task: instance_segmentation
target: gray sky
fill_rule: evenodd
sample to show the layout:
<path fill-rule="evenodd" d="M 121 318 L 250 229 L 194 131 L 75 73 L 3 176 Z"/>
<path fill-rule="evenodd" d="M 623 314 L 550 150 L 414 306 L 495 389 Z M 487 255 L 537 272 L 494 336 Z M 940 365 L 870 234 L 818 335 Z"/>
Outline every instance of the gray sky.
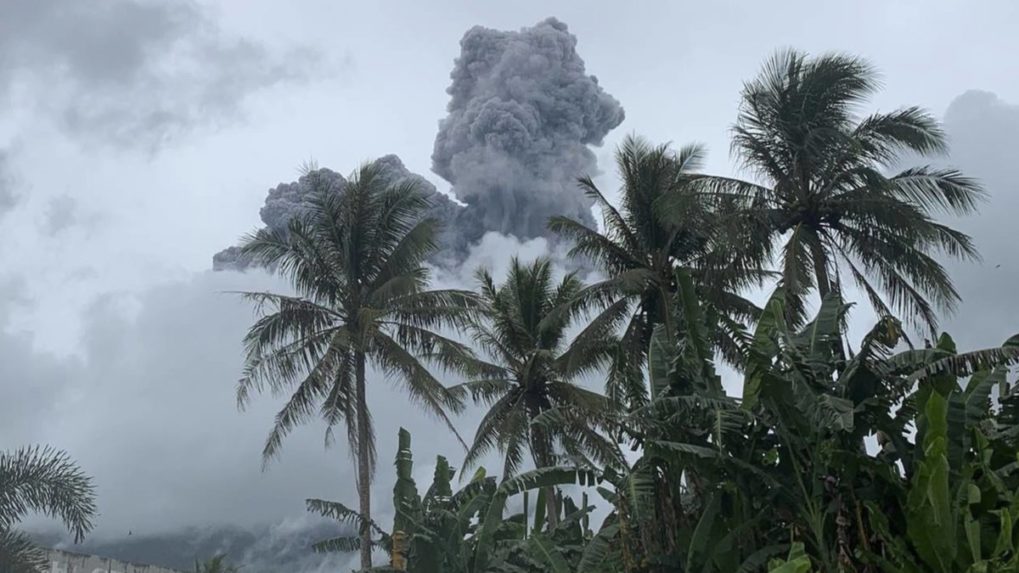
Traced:
<path fill-rule="evenodd" d="M 971 344 L 993 344 L 1011 334 L 1006 318 L 1019 316 L 1010 289 L 1019 279 L 1013 234 L 1019 203 L 1015 157 L 1019 149 L 1019 79 L 1008 64 L 1019 47 L 1011 28 L 1019 19 L 1019 5 L 1010 0 L 975 2 L 634 2 L 371 2 L 234 0 L 218 2 L 144 1 L 0 0 L 0 357 L 0 449 L 40 440 L 70 450 L 99 481 L 105 534 L 221 520 L 249 524 L 300 513 L 307 495 L 354 500 L 343 449 L 324 454 L 316 428 L 295 435 L 282 461 L 260 475 L 258 453 L 277 401 L 266 398 L 242 415 L 233 408 L 233 385 L 240 368 L 240 337 L 252 318 L 249 309 L 219 291 L 274 284 L 267 276 L 208 273 L 212 255 L 258 224 L 258 210 L 270 186 L 296 179 L 298 165 L 309 159 L 346 174 L 363 160 L 393 152 L 445 192 L 449 185 L 429 171 L 432 147 L 460 37 L 473 24 L 512 30 L 555 16 L 569 25 L 590 74 L 624 106 L 627 118 L 595 152 L 603 169 L 610 169 L 611 148 L 628 132 L 659 141 L 707 143 L 710 172 L 731 173 L 727 132 L 735 117 L 739 87 L 776 48 L 847 51 L 868 58 L 883 72 L 885 87 L 870 106 L 877 111 L 916 103 L 947 119 L 955 145 L 952 162 L 985 181 L 994 197 L 981 218 L 958 223 L 976 236 L 986 263 L 961 267 L 955 275 L 968 302 L 950 324 Z M 379 393 L 380 477 L 386 478 L 397 423 L 414 427 L 422 461 L 449 443 L 442 430 L 387 393 Z M 472 259 L 499 266 L 517 243 L 492 238 Z M 600 179 L 610 189 L 616 183 L 608 172 Z"/>

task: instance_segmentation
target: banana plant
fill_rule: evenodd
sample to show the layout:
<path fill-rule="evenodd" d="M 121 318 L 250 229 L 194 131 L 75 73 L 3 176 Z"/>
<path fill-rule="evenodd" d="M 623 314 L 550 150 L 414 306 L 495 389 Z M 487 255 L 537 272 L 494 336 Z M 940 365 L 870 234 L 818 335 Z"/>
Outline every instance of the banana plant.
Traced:
<path fill-rule="evenodd" d="M 793 543 L 787 559 L 774 559 L 769 562 L 768 573 L 809 573 L 811 570 L 811 563 L 809 558 L 806 554 L 803 543 Z"/>
<path fill-rule="evenodd" d="M 738 454 L 752 417 L 734 398 L 726 395 L 714 366 L 719 316 L 699 303 L 690 275 L 682 269 L 675 271 L 676 291 L 670 329 L 657 328 L 651 338 L 648 361 L 651 401 L 619 419 L 620 434 L 630 437 L 642 456 L 631 463 L 602 470 L 606 486 L 597 490 L 613 509 L 588 544 L 576 570 L 581 573 L 616 572 L 719 571 L 756 570 L 766 565 L 768 558 L 785 552 L 789 545 L 778 544 L 761 550 L 746 540 L 756 524 L 760 525 L 760 505 L 767 500 L 745 498 L 738 482 L 754 469 Z M 746 343 L 746 335 L 731 332 L 727 339 Z"/>
<path fill-rule="evenodd" d="M 1007 370 L 1000 364 L 1011 362 L 1010 356 L 1019 339 L 1011 339 L 997 351 L 967 356 L 954 353 L 954 341 L 943 335 L 935 349 L 948 355 L 938 360 L 942 364 L 923 370 L 926 377 L 913 396 L 917 437 L 904 501 L 899 512 L 903 523 L 893 523 L 878 511 L 870 511 L 871 525 L 884 542 L 884 552 L 867 556 L 885 571 L 908 573 L 931 571 L 938 573 L 1019 573 L 1019 474 L 1019 460 L 1012 437 L 1019 428 L 1009 416 L 1015 405 Z M 968 372 L 962 365 L 989 366 L 973 373 L 963 387 L 954 371 Z M 990 398 L 995 387 L 999 390 L 998 406 L 994 405 Z M 956 368 L 941 368 L 955 363 Z"/>
<path fill-rule="evenodd" d="M 874 555 L 892 553 L 890 545 L 904 543 L 906 526 L 892 517 L 887 536 L 878 532 L 884 515 L 901 515 L 905 507 L 920 508 L 920 500 L 933 498 L 916 492 L 941 483 L 940 466 L 932 466 L 925 435 L 933 420 L 924 412 L 928 400 L 936 393 L 946 401 L 948 436 L 943 445 L 951 479 L 965 475 L 967 458 L 989 459 L 982 472 L 968 470 L 975 475 L 996 475 L 1001 463 L 1015 463 L 1013 446 L 1010 460 L 1004 443 L 982 453 L 975 448 L 988 444 L 989 432 L 1014 435 L 988 413 L 990 389 L 1005 384 L 1005 366 L 1019 361 L 1019 339 L 1012 338 L 1001 347 L 958 354 L 950 337 L 944 335 L 934 347 L 897 349 L 908 342 L 897 319 L 885 317 L 864 337 L 859 352 L 845 360 L 837 345 L 847 307 L 834 294 L 825 298 L 814 320 L 795 333 L 783 321 L 784 295 L 779 289 L 766 306 L 750 344 L 742 405 L 763 423 L 756 435 L 764 445 L 772 435 L 776 463 L 770 472 L 779 484 L 771 505 L 787 527 L 799 535 L 811 560 L 824 571 L 877 571 Z M 947 550 L 953 563 L 961 552 L 947 541 L 963 539 L 966 528 L 941 512 L 929 523 L 912 522 L 912 532 L 921 545 L 909 544 L 907 563 L 921 547 L 933 563 L 945 563 Z M 953 500 L 965 497 L 963 482 L 954 481 Z M 867 447 L 876 435 L 880 450 L 872 456 Z M 921 531 L 940 539 L 921 541 Z M 960 386 L 960 377 L 970 377 L 967 387 Z"/>
<path fill-rule="evenodd" d="M 787 326 L 781 289 L 771 298 L 752 334 L 728 338 L 742 341 L 746 367 L 742 400 L 726 395 L 714 367 L 716 319 L 699 304 L 680 271 L 671 331 L 655 331 L 648 353 L 652 400 L 628 412 L 607 412 L 599 423 L 623 444 L 629 442 L 638 456 L 610 456 L 617 460 L 599 469 L 581 458 L 577 467 L 545 467 L 498 482 L 480 470 L 457 492 L 451 487 L 456 471 L 439 456 L 431 485 L 422 496 L 413 479 L 409 434 L 401 430 L 394 500 L 396 515 L 389 531 L 369 521 L 373 545 L 390 556 L 389 564 L 375 571 L 478 573 L 552 572 L 557 573 L 762 573 L 850 573 L 1017 573 L 1019 548 L 1019 393 L 1014 391 L 1007 367 L 1019 361 L 1019 336 L 997 348 L 961 353 L 947 334 L 926 348 L 912 348 L 895 318 L 882 317 L 854 352 L 842 352 L 842 326 L 849 307 L 833 295 L 825 298 L 814 319 L 795 331 Z M 576 483 L 593 486 L 610 512 L 593 532 L 587 523 L 593 506 L 584 499 L 578 505 L 566 496 L 551 504 L 542 499 L 552 487 Z M 359 528 L 366 520 L 341 505 L 312 499 L 308 507 Z M 317 549 L 358 550 L 356 536 L 324 541 Z M 533 422 L 556 424 L 555 411 L 548 411 Z M 562 513 L 550 521 L 543 511 L 552 506 Z"/>
<path fill-rule="evenodd" d="M 455 471 L 444 457 L 438 455 L 432 483 L 422 497 L 413 478 L 413 459 L 410 433 L 400 428 L 398 450 L 395 462 L 397 477 L 393 492 L 395 514 L 392 528 L 388 532 L 374 522 L 369 522 L 373 534 L 373 546 L 389 555 L 389 563 L 369 571 L 406 571 L 414 573 L 435 573 L 514 572 L 531 565 L 557 573 L 569 573 L 578 559 L 586 538 L 581 526 L 592 507 L 579 508 L 567 497 L 560 503 L 564 513 L 554 529 L 541 530 L 546 516 L 535 514 L 535 528 L 529 531 L 525 515 L 517 513 L 506 515 L 508 502 L 514 496 L 556 486 L 575 484 L 593 484 L 597 477 L 592 471 L 560 467 L 544 468 L 520 474 L 499 484 L 481 468 L 455 493 L 452 488 Z M 313 499 L 307 502 L 309 510 L 351 526 L 358 526 L 365 521 L 357 512 L 335 502 Z M 317 552 L 339 551 L 352 552 L 359 550 L 359 536 L 347 535 L 319 542 L 312 547 Z"/>

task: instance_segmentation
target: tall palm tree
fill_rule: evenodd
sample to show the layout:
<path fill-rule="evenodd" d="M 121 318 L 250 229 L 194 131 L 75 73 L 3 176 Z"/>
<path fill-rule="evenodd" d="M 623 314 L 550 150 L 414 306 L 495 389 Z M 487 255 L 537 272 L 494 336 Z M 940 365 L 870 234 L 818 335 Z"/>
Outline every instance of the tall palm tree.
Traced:
<path fill-rule="evenodd" d="M 607 364 L 617 345 L 613 334 L 623 313 L 604 314 L 582 328 L 572 338 L 569 333 L 585 314 L 587 303 L 577 297 L 584 286 L 573 272 L 556 283 L 549 259 L 540 259 L 530 264 L 522 264 L 514 257 L 505 283 L 497 286 L 488 271 L 481 269 L 477 274 L 483 311 L 468 327 L 478 345 L 490 359 L 474 367 L 474 378 L 450 390 L 471 394 L 474 400 L 488 405 L 489 409 L 480 424 L 464 461 L 465 468 L 475 464 L 482 455 L 495 448 L 504 455 L 503 480 L 513 477 L 520 468 L 525 453 L 529 452 L 537 469 L 555 466 L 561 455 L 605 464 L 619 458 L 615 449 L 596 432 L 597 421 L 608 413 L 610 404 L 604 396 L 580 387 L 577 381 L 584 375 L 595 371 Z M 557 513 L 553 494 L 546 495 L 550 525 L 554 526 Z"/>
<path fill-rule="evenodd" d="M 705 178 L 703 182 L 734 200 L 753 202 L 742 211 L 756 214 L 766 233 L 759 239 L 771 247 L 784 238 L 780 256 L 782 280 L 786 291 L 788 318 L 795 324 L 803 324 L 805 296 L 815 288 L 820 297 L 842 292 L 844 272 L 863 290 L 875 310 L 886 316 L 897 310 L 913 323 L 935 329 L 937 322 L 934 306 L 949 311 L 960 300 L 949 276 L 938 260 L 938 255 L 978 258 L 970 237 L 934 220 L 937 214 L 965 215 L 974 211 L 983 193 L 977 183 L 956 170 L 921 166 L 890 173 L 903 161 L 947 151 L 945 135 L 936 119 L 916 106 L 860 117 L 857 109 L 879 86 L 875 70 L 861 59 L 833 53 L 813 58 L 797 51 L 783 51 L 770 58 L 756 79 L 745 84 L 731 149 L 761 184 L 722 178 Z"/>
<path fill-rule="evenodd" d="M 10 452 L 0 452 L 0 571 L 7 573 L 38 573 L 45 564 L 43 554 L 27 537 L 12 528 L 29 512 L 36 512 L 60 518 L 78 543 L 92 528 L 96 510 L 94 487 L 90 478 L 63 452 L 41 447 L 27 447 Z"/>
<path fill-rule="evenodd" d="M 610 314 L 620 313 L 623 305 L 632 308 L 609 379 L 607 393 L 618 401 L 638 405 L 647 400 L 642 373 L 654 327 L 662 324 L 673 337 L 671 305 L 676 291 L 675 270 L 678 265 L 689 268 L 706 302 L 719 312 L 720 329 L 718 343 L 727 358 L 738 363 L 738 322 L 751 320 L 758 310 L 749 302 L 733 293 L 763 278 L 755 263 L 762 257 L 757 243 L 745 239 L 752 229 L 729 214 L 729 201 L 723 196 L 700 192 L 698 171 L 704 159 L 704 149 L 693 144 L 674 152 L 666 145 L 653 146 L 641 138 L 628 136 L 616 151 L 616 163 L 622 183 L 619 209 L 611 203 L 589 177 L 582 178 L 579 185 L 603 212 L 603 231 L 595 230 L 567 217 L 553 217 L 549 228 L 574 242 L 570 255 L 593 258 L 608 278 L 588 287 L 582 296 L 602 301 Z"/>
<path fill-rule="evenodd" d="M 455 371 L 471 358 L 467 347 L 435 331 L 442 326 L 463 324 L 475 305 L 475 294 L 462 290 L 427 290 L 429 273 L 422 262 L 436 250 L 437 221 L 423 217 L 429 201 L 412 181 L 390 185 L 381 166 L 367 163 L 356 172 L 342 193 L 332 192 L 324 185 L 312 190 L 303 216 L 293 219 L 285 231 L 264 229 L 244 240 L 243 254 L 289 278 L 297 294 L 245 293 L 262 315 L 244 338 L 247 350 L 246 367 L 237 389 L 239 406 L 244 407 L 252 391 L 290 392 L 290 398 L 279 412 L 263 451 L 266 463 L 277 454 L 286 435 L 297 425 L 317 415 L 327 423 L 326 443 L 330 443 L 333 426 L 344 423 L 358 472 L 357 487 L 362 517 L 360 554 L 363 568 L 371 565 L 370 519 L 371 511 L 370 489 L 375 465 L 375 436 L 367 399 L 367 367 L 369 363 L 403 386 L 409 397 L 452 427 L 445 411 L 458 411 L 462 404 L 428 371 L 427 362 Z"/>

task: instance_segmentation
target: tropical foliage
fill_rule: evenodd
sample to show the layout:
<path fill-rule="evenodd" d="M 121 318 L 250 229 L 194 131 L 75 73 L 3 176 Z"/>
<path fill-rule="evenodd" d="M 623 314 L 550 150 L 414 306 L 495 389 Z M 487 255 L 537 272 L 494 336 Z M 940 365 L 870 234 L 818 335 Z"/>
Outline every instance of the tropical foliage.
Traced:
<path fill-rule="evenodd" d="M 277 454 L 286 435 L 297 425 L 316 415 L 328 426 L 327 444 L 334 426 L 344 424 L 358 472 L 359 510 L 370 517 L 370 490 L 375 460 L 374 427 L 367 400 L 367 365 L 371 364 L 404 386 L 409 398 L 449 424 L 446 411 L 457 411 L 462 404 L 427 368 L 428 362 L 456 372 L 470 359 L 470 352 L 463 344 L 436 332 L 442 326 L 464 324 L 474 306 L 475 294 L 456 290 L 429 290 L 425 259 L 436 250 L 436 221 L 422 217 L 429 202 L 413 181 L 391 184 L 379 164 L 366 164 L 356 172 L 342 194 L 313 178 L 314 189 L 305 205 L 305 215 L 294 218 L 286 230 L 264 229 L 246 239 L 241 252 L 290 279 L 297 295 L 256 292 L 243 293 L 261 314 L 244 339 L 247 350 L 246 367 L 237 389 L 239 405 L 246 404 L 252 392 L 267 390 L 290 397 L 278 414 L 263 451 L 266 461 Z M 361 564 L 371 565 L 367 542 Z M 371 534 L 366 527 L 360 534 L 366 542 Z"/>
<path fill-rule="evenodd" d="M 482 455 L 494 447 L 504 454 L 503 479 L 508 479 L 517 473 L 528 450 L 536 468 L 553 467 L 564 457 L 586 466 L 618 460 L 616 449 L 596 430 L 598 420 L 610 407 L 605 397 L 582 387 L 578 382 L 585 375 L 595 373 L 610 360 L 618 345 L 614 333 L 623 316 L 621 304 L 616 312 L 605 312 L 573 336 L 567 332 L 586 315 L 587 304 L 581 293 L 583 286 L 576 273 L 565 274 L 559 282 L 554 281 L 551 261 L 543 258 L 525 266 L 514 257 L 504 284 L 497 286 L 487 270 L 477 272 L 482 311 L 469 326 L 474 342 L 491 357 L 490 361 L 479 361 L 477 370 L 471 380 L 453 388 L 453 392 L 466 393 L 489 407 L 477 430 L 463 463 L 465 467 L 472 467 Z M 558 511 L 549 505 L 548 518 L 554 521 Z M 554 423 L 535 423 L 540 419 L 554 416 Z M 554 504 L 554 495 L 544 497 L 549 504 Z"/>
<path fill-rule="evenodd" d="M 699 184 L 712 195 L 722 195 L 738 206 L 741 219 L 757 219 L 758 245 L 752 252 L 769 258 L 778 241 L 785 241 L 778 253 L 789 321 L 798 326 L 803 323 L 806 294 L 813 288 L 823 297 L 844 291 L 842 275 L 850 276 L 880 315 L 900 313 L 906 318 L 933 331 L 937 325 L 936 309 L 952 310 L 960 298 L 937 256 L 978 257 L 970 237 L 934 220 L 936 214 L 964 215 L 974 212 L 983 193 L 976 182 L 955 170 L 924 166 L 900 167 L 901 162 L 947 151 L 946 136 L 935 118 L 915 106 L 859 117 L 859 108 L 878 88 L 877 74 L 865 60 L 833 53 L 814 58 L 799 52 L 784 50 L 769 60 L 758 77 L 744 86 L 738 119 L 733 131 L 733 151 L 759 183 L 714 177 L 701 178 Z"/>
<path fill-rule="evenodd" d="M 0 451 L 0 571 L 7 573 L 36 573 L 44 564 L 44 554 L 28 537 L 14 528 L 28 513 L 33 512 L 59 518 L 78 542 L 92 529 L 97 510 L 95 502 L 94 487 L 90 478 L 63 452 L 44 447 L 28 447 L 9 452 Z"/>
<path fill-rule="evenodd" d="M 362 570 L 431 573 L 754 573 L 1019 573 L 1019 334 L 996 347 L 964 352 L 938 326 L 939 312 L 951 311 L 960 300 L 942 260 L 978 257 L 970 238 L 936 219 L 973 213 L 983 195 L 979 184 L 954 169 L 904 165 L 946 151 L 946 137 L 934 117 L 916 107 L 862 116 L 859 109 L 879 85 L 872 66 L 854 56 L 777 53 L 743 89 L 731 147 L 753 181 L 701 173 L 704 149 L 692 145 L 676 151 L 630 136 L 615 154 L 622 185 L 618 207 L 587 177 L 578 184 L 604 215 L 600 230 L 557 216 L 549 228 L 571 243 L 570 257 L 597 268 L 599 280 L 587 285 L 576 272 L 557 277 L 551 261 L 513 262 L 501 284 L 485 270 L 476 273 L 478 290 L 431 290 L 426 260 L 436 251 L 437 222 L 426 217 L 429 202 L 413 180 L 392 182 L 378 163 L 363 164 L 340 193 L 308 171 L 312 192 L 286 229 L 265 229 L 246 238 L 241 255 L 289 279 L 293 293 L 245 292 L 259 315 L 245 337 L 246 361 L 236 394 L 242 408 L 256 392 L 287 397 L 263 449 L 266 464 L 297 425 L 321 417 L 329 444 L 336 426 L 343 425 L 357 472 L 358 510 L 334 501 L 307 499 L 307 510 L 340 522 L 342 534 L 314 545 L 314 550 L 358 553 Z M 32 511 L 60 519 L 77 541 L 92 529 L 96 511 L 92 481 L 61 451 L 35 447 L 0 453 L 0 572 L 37 573 L 43 553 L 15 526 Z M 462 410 L 468 397 L 488 408 L 456 470 L 446 457 L 437 457 L 431 485 L 422 493 L 414 480 L 411 435 L 400 429 L 391 527 L 374 521 L 370 494 L 376 458 L 374 425 L 368 403 L 369 368 L 400 385 L 408 397 L 461 437 L 449 416 Z M 877 323 L 854 345 L 847 345 L 850 285 L 877 311 Z M 499 479 L 479 468 L 454 491 L 455 479 L 494 449 L 504 457 Z M 778 282 L 763 309 L 743 297 L 748 287 Z M 194 567 L 198 573 L 238 571 L 217 556 Z M 921 328 L 929 343 L 917 349 L 907 337 L 908 328 Z M 585 387 L 587 378 L 604 376 L 604 395 Z M 446 386 L 432 368 L 461 377 L 462 383 Z M 389 564 L 372 567 L 374 550 Z M 726 389 L 721 372 L 734 373 Z"/>
<path fill-rule="evenodd" d="M 269 309 L 246 338 L 250 353 L 238 397 L 263 389 L 291 394 L 265 450 L 270 458 L 290 428 L 319 412 L 330 427 L 344 422 L 359 464 L 359 509 L 331 501 L 308 499 L 308 510 L 341 522 L 343 534 L 315 545 L 317 551 L 359 552 L 363 570 L 480 573 L 864 572 L 1019 573 L 1019 400 L 1013 366 L 1019 363 L 1019 334 L 992 348 L 961 353 L 950 336 L 936 331 L 938 312 L 951 310 L 959 298 L 940 259 L 978 256 L 969 238 L 935 218 L 971 213 L 982 195 L 978 184 L 955 170 L 900 165 L 946 149 L 938 122 L 917 107 L 859 117 L 858 108 L 877 88 L 871 66 L 852 57 L 781 52 L 744 88 L 732 149 L 757 182 L 700 173 L 703 150 L 695 145 L 675 151 L 631 136 L 616 153 L 622 191 L 618 207 L 587 177 L 579 185 L 604 214 L 601 230 L 558 216 L 549 227 L 572 244 L 571 257 L 597 267 L 599 280 L 587 285 L 576 272 L 557 277 L 550 260 L 513 261 L 504 281 L 479 270 L 476 292 L 428 290 L 424 259 L 433 249 L 434 224 L 421 218 L 425 203 L 412 186 L 391 187 L 367 164 L 344 193 L 318 192 L 286 232 L 264 232 L 250 239 L 245 252 L 291 278 L 298 295 L 247 294 Z M 455 470 L 447 458 L 438 456 L 431 485 L 422 493 L 414 482 L 409 433 L 400 430 L 391 528 L 373 521 L 368 496 L 375 445 L 365 398 L 368 362 L 405 382 L 408 394 L 446 422 L 468 397 L 488 408 L 459 464 L 472 469 L 493 449 L 504 457 L 499 479 L 480 469 L 454 491 Z M 849 303 L 847 275 L 877 312 L 877 323 L 853 345 L 848 345 Z M 744 291 L 775 278 L 777 285 L 762 309 L 743 298 Z M 427 362 L 464 377 L 448 389 L 430 373 Z M 930 343 L 916 349 L 906 332 L 921 328 Z M 589 379 L 604 376 L 605 395 L 586 388 Z M 388 555 L 389 564 L 371 569 L 372 550 Z"/>
<path fill-rule="evenodd" d="M 377 544 L 391 554 L 391 569 L 414 571 L 573 571 L 580 572 L 796 571 L 1015 572 L 1019 484 L 1019 402 L 1007 366 L 1019 363 L 1019 335 L 997 348 L 960 353 L 946 334 L 934 348 L 898 350 L 902 329 L 895 320 L 881 320 L 865 338 L 859 353 L 838 369 L 841 316 L 849 307 L 829 296 L 814 319 L 795 331 L 784 322 L 784 291 L 771 298 L 752 338 L 742 400 L 725 395 L 707 349 L 712 319 L 691 295 L 675 302 L 677 323 L 687 334 L 678 344 L 667 344 L 660 329 L 649 351 L 654 397 L 646 407 L 617 416 L 618 431 L 640 445 L 641 457 L 627 463 L 605 466 L 594 472 L 572 467 L 542 468 L 499 483 L 480 471 L 456 494 L 452 490 L 453 468 L 440 456 L 432 485 L 421 498 L 413 481 L 409 434 L 402 431 L 393 500 L 398 513 L 391 534 L 373 523 Z M 509 496 L 550 484 L 593 481 L 598 503 L 576 505 L 563 496 L 561 519 L 549 525 L 541 503 L 536 504 L 533 529 L 528 514 L 506 514 Z M 356 525 L 363 517 L 339 504 L 311 500 L 308 508 Z M 358 538 L 341 538 L 319 543 L 318 550 L 356 550 Z M 590 513 L 600 507 L 609 511 L 595 531 L 587 525 Z M 680 271 L 677 284 L 691 283 Z"/>
<path fill-rule="evenodd" d="M 389 565 L 370 569 L 374 571 L 409 571 L 417 573 L 467 573 L 475 571 L 525 571 L 534 570 L 571 571 L 567 563 L 578 559 L 589 534 L 586 530 L 590 506 L 578 507 L 568 496 L 562 499 L 563 516 L 545 529 L 545 505 L 539 501 L 532 528 L 528 521 L 528 492 L 543 491 L 558 485 L 594 483 L 594 472 L 567 468 L 540 468 L 497 483 L 494 477 L 488 477 L 483 469 L 476 472 L 465 486 L 454 493 L 452 486 L 455 471 L 444 457 L 437 457 L 433 481 L 422 497 L 412 477 L 413 463 L 409 433 L 401 428 L 395 466 L 397 475 L 392 499 L 396 513 L 390 533 L 355 511 L 335 502 L 313 499 L 307 501 L 309 510 L 345 524 L 355 525 L 367 521 L 375 534 L 372 543 L 390 556 Z M 345 536 L 322 541 L 314 546 L 315 551 L 357 551 L 360 545 L 360 537 Z M 523 495 L 523 512 L 505 516 L 510 498 Z"/>
<path fill-rule="evenodd" d="M 758 263 L 765 251 L 754 252 L 759 242 L 745 240 L 751 228 L 732 217 L 733 205 L 699 192 L 697 171 L 706 153 L 700 146 L 688 146 L 675 153 L 667 146 L 653 146 L 641 138 L 627 137 L 616 153 L 617 167 L 622 180 L 620 208 L 615 207 L 589 177 L 580 179 L 580 186 L 602 211 L 604 230 L 598 231 L 566 217 L 552 217 L 549 228 L 574 243 L 569 255 L 590 258 L 604 271 L 606 278 L 585 288 L 582 297 L 605 307 L 599 322 L 617 321 L 620 315 L 629 315 L 606 382 L 606 394 L 617 402 L 636 406 L 646 403 L 647 393 L 641 377 L 652 332 L 659 324 L 670 330 L 671 302 L 676 286 L 673 280 L 675 266 L 688 267 L 698 278 L 704 298 L 722 311 L 730 330 L 720 330 L 720 348 L 732 362 L 739 362 L 738 341 L 733 338 L 739 322 L 751 319 L 758 309 L 734 292 L 759 281 L 765 274 Z"/>
<path fill-rule="evenodd" d="M 662 390 L 647 410 L 629 415 L 622 423 L 644 444 L 642 457 L 621 471 L 609 467 L 603 475 L 615 489 L 606 497 L 616 508 L 588 549 L 591 558 L 577 571 L 757 571 L 773 557 L 797 549 L 790 563 L 808 563 L 812 571 L 1011 571 L 1013 497 L 1017 491 L 1014 401 L 1006 367 L 1019 361 L 1019 336 L 998 348 L 959 354 L 946 334 L 935 348 L 895 350 L 902 338 L 899 322 L 885 318 L 865 337 L 859 353 L 843 365 L 838 349 L 841 318 L 848 306 L 829 296 L 814 319 L 798 330 L 790 330 L 784 319 L 784 292 L 778 291 L 765 308 L 748 353 L 742 401 L 718 393 L 711 363 L 695 350 L 700 329 L 690 328 L 692 340 L 652 348 L 652 362 L 671 366 L 657 370 L 665 379 L 652 384 Z M 676 319 L 692 325 L 700 322 L 695 305 L 681 305 L 695 312 Z M 995 407 L 989 399 L 993 388 L 1003 397 Z"/>

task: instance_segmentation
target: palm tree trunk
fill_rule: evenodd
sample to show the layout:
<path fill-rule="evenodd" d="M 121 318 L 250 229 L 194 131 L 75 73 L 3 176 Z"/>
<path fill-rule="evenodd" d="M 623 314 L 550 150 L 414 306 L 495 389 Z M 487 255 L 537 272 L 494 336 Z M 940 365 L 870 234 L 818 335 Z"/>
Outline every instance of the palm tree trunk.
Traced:
<path fill-rule="evenodd" d="M 664 326 L 669 341 L 675 341 L 678 333 L 675 331 L 675 327 L 673 323 L 672 306 L 672 294 L 664 288 L 660 288 L 662 317 L 660 317 Z"/>
<path fill-rule="evenodd" d="M 819 296 L 822 300 L 832 292 L 832 285 L 827 270 L 827 262 L 823 247 L 820 242 L 820 238 L 814 235 L 814 239 L 809 244 Z"/>
<path fill-rule="evenodd" d="M 556 496 L 556 489 L 553 485 L 544 489 L 546 520 L 549 532 L 558 525 L 558 506 Z M 540 469 L 547 467 L 551 467 L 551 464 L 544 460 L 544 456 L 534 455 L 536 468 Z"/>
<path fill-rule="evenodd" d="M 532 424 L 531 431 L 531 445 L 532 456 L 536 468 L 539 469 L 552 466 L 546 447 L 548 443 L 544 431 Z M 546 509 L 546 520 L 549 531 L 558 525 L 558 505 L 556 502 L 556 489 L 553 485 L 544 489 L 544 494 Z"/>
<path fill-rule="evenodd" d="M 363 519 L 360 529 L 360 556 L 362 569 L 368 569 L 372 566 L 371 533 L 370 523 L 371 515 L 371 497 L 370 487 L 371 483 L 370 450 L 368 431 L 368 414 L 366 398 L 366 390 L 365 367 L 366 359 L 364 353 L 359 352 L 355 357 L 356 366 L 357 434 L 358 443 L 357 460 L 357 468 L 358 472 L 357 487 L 359 498 L 359 511 Z"/>
<path fill-rule="evenodd" d="M 556 496 L 556 487 L 550 486 L 545 489 L 546 515 L 549 531 L 553 530 L 558 524 L 558 506 Z"/>

